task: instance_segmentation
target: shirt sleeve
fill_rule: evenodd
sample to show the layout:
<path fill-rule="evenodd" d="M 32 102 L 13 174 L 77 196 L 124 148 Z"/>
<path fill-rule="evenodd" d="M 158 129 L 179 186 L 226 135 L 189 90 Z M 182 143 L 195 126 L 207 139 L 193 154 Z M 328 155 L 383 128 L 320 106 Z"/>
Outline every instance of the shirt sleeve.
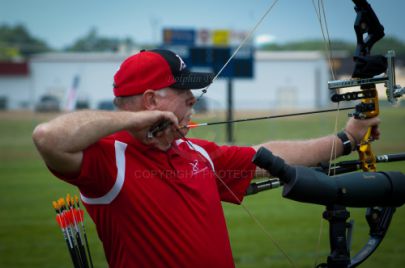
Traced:
<path fill-rule="evenodd" d="M 115 160 L 114 142 L 101 140 L 85 149 L 83 152 L 83 158 L 80 172 L 76 174 L 68 174 L 60 173 L 51 169 L 50 170 L 56 177 L 78 187 L 81 193 L 87 197 L 94 198 L 102 196 L 111 189 L 115 182 L 117 171 Z"/>
<path fill-rule="evenodd" d="M 243 199 L 246 193 L 247 188 L 255 175 L 256 167 L 252 161 L 255 151 L 252 147 L 234 146 L 219 146 L 215 143 L 201 140 L 193 139 L 192 141 L 204 148 L 209 155 L 213 163 L 216 175 L 221 179 L 217 179 L 217 184 L 221 199 L 223 201 L 239 204 Z"/>

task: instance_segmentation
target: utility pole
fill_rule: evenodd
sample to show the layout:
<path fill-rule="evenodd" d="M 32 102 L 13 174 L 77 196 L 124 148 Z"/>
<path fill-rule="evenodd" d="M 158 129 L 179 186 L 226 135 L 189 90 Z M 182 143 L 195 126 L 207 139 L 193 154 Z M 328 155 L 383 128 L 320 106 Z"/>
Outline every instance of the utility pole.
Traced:
<path fill-rule="evenodd" d="M 227 143 L 232 144 L 234 143 L 233 130 L 233 125 L 230 121 L 233 121 L 233 112 L 234 108 L 233 101 L 233 80 L 230 76 L 227 80 L 227 120 L 229 123 L 226 124 L 226 127 Z"/>

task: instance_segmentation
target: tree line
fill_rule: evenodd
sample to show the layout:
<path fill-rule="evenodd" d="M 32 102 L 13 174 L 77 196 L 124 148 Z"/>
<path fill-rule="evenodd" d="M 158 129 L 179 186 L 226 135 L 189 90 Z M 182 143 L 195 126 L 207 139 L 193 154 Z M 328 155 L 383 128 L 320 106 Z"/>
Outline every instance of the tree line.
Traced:
<path fill-rule="evenodd" d="M 276 51 L 287 51 L 296 50 L 301 51 L 316 50 L 325 51 L 325 42 L 322 40 L 306 40 L 304 41 L 300 41 L 283 44 L 271 44 L 263 46 L 261 49 L 265 50 Z M 373 54 L 386 54 L 387 50 L 388 49 L 396 50 L 395 51 L 397 55 L 405 56 L 405 43 L 397 38 L 390 36 L 386 36 L 375 44 L 373 48 Z M 351 42 L 340 40 L 331 40 L 330 44 L 331 50 L 340 51 L 346 51 L 351 55 L 355 52 L 356 45 L 355 41 Z"/>
<path fill-rule="evenodd" d="M 31 34 L 25 26 L 20 24 L 12 26 L 5 24 L 0 25 L 0 60 L 4 61 L 17 58 L 26 58 L 37 53 L 56 51 L 43 40 Z M 102 36 L 97 32 L 96 28 L 92 28 L 83 36 L 72 42 L 72 44 L 62 49 L 62 51 L 83 52 L 96 52 L 117 51 L 123 48 L 131 49 L 135 47 L 136 43 L 130 38 L 119 38 Z M 326 43 L 322 40 L 305 40 L 281 44 L 271 44 L 265 45 L 259 48 L 260 50 L 277 51 L 297 50 L 299 51 L 318 50 L 324 51 Z M 377 54 L 385 54 L 387 49 L 394 49 L 398 55 L 405 56 L 405 42 L 389 35 L 377 43 L 372 51 Z M 331 40 L 331 50 L 347 51 L 350 55 L 354 52 L 356 44 L 354 42 L 349 42 L 341 40 Z M 141 44 L 143 48 L 151 47 L 151 44 Z"/>
<path fill-rule="evenodd" d="M 34 54 L 46 52 L 57 51 L 47 44 L 46 41 L 32 35 L 24 25 L 18 25 L 12 26 L 4 24 L 0 26 L 0 60 L 8 60 L 16 58 L 27 58 Z M 135 46 L 135 42 L 130 38 L 126 38 L 122 39 L 118 38 L 100 36 L 95 28 L 91 28 L 88 33 L 72 42 L 72 44 L 58 51 L 86 52 L 95 51 L 95 52 L 110 51 L 118 51 L 122 45 L 123 46 L 130 48 Z"/>

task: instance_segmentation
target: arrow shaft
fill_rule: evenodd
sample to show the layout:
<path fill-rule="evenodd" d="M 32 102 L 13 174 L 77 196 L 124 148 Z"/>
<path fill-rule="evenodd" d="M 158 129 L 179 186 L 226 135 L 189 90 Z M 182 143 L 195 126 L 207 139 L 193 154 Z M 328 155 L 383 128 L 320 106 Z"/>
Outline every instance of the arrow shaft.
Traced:
<path fill-rule="evenodd" d="M 322 113 L 333 112 L 341 110 L 351 110 L 355 107 L 344 107 L 346 108 L 334 109 L 329 109 L 313 111 L 295 113 L 285 114 L 276 115 L 259 117 L 241 119 L 237 119 L 228 121 L 223 121 L 213 122 L 194 124 L 190 124 L 182 128 L 192 128 L 202 126 L 207 126 L 223 124 L 231 123 L 235 123 L 251 121 L 270 119 L 298 116 L 314 114 Z"/>

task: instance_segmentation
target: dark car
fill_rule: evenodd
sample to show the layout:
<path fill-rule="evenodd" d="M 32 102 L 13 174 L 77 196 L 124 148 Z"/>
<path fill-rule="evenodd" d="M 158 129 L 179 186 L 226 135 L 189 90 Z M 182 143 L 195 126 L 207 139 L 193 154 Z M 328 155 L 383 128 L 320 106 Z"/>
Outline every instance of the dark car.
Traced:
<path fill-rule="evenodd" d="M 103 100 L 105 101 L 100 101 L 98 104 L 97 109 L 100 110 L 115 110 L 115 106 L 111 100 Z"/>
<path fill-rule="evenodd" d="M 41 97 L 35 108 L 35 111 L 40 112 L 56 112 L 60 111 L 60 102 L 58 98 L 54 96 L 50 95 L 45 95 Z"/>

